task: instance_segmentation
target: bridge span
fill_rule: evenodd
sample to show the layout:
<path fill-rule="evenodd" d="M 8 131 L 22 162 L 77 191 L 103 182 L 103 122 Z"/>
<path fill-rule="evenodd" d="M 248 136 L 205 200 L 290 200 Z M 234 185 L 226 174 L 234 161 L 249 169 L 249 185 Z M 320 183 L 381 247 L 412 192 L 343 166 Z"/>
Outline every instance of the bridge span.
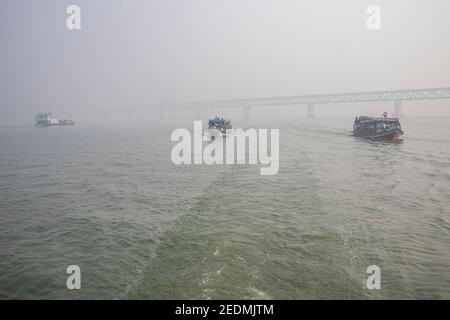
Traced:
<path fill-rule="evenodd" d="M 374 102 L 393 102 L 396 116 L 402 117 L 402 101 L 450 99 L 450 87 L 444 87 L 442 88 L 415 89 L 403 90 L 396 90 L 374 91 L 344 93 L 313 95 L 287 96 L 227 100 L 200 101 L 196 102 L 179 102 L 161 103 L 153 106 L 158 108 L 161 118 L 164 110 L 175 109 L 194 109 L 198 118 L 202 109 L 209 108 L 244 108 L 244 117 L 249 117 L 251 107 L 294 105 L 307 105 L 307 118 L 315 118 L 314 109 L 316 104 L 332 104 L 351 103 Z"/>

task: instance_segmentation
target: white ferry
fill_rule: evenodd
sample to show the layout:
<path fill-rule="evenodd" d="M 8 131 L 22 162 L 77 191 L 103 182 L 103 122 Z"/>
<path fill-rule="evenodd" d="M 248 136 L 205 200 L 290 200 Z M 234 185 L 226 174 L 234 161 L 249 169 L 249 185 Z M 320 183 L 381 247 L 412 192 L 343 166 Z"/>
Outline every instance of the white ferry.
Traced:
<path fill-rule="evenodd" d="M 35 126 L 38 127 L 42 127 L 61 126 L 70 126 L 75 124 L 72 120 L 59 120 L 54 113 L 49 112 L 47 113 L 38 113 L 35 118 Z"/>

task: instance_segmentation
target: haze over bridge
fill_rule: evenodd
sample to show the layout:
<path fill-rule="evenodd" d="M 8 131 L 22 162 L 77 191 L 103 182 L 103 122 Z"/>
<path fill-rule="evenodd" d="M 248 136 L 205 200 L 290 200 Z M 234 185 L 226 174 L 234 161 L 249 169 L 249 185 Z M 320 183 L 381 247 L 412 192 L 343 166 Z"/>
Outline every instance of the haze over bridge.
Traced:
<path fill-rule="evenodd" d="M 402 101 L 408 101 L 450 99 L 450 87 L 444 87 L 442 88 L 412 89 L 404 90 L 396 90 L 374 91 L 343 93 L 290 96 L 267 97 L 259 98 L 224 100 L 218 100 L 191 102 L 170 102 L 157 104 L 152 106 L 158 108 L 159 116 L 162 117 L 164 110 L 183 109 L 191 109 L 195 110 L 196 118 L 201 119 L 201 109 L 220 108 L 244 108 L 244 117 L 248 118 L 250 114 L 250 109 L 254 107 L 273 106 L 302 105 L 307 105 L 307 118 L 315 118 L 314 110 L 316 105 L 321 104 L 336 104 L 351 103 L 374 102 L 393 102 L 395 111 L 394 116 L 402 117 Z"/>

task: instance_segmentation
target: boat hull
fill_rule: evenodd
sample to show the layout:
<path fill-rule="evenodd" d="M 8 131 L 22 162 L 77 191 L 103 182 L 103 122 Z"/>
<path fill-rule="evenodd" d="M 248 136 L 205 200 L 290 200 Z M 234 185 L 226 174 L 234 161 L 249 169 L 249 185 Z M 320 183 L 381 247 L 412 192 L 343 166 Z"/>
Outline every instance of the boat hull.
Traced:
<path fill-rule="evenodd" d="M 395 129 L 393 130 L 387 131 L 374 134 L 369 134 L 365 135 L 354 132 L 354 135 L 358 137 L 370 139 L 375 140 L 396 140 L 400 139 L 401 135 L 403 135 L 403 131 L 400 129 Z"/>
<path fill-rule="evenodd" d="M 210 129 L 206 130 L 205 135 L 211 139 L 212 140 L 213 140 L 217 137 L 223 137 L 223 138 L 231 135 L 232 134 L 228 131 L 224 130 L 223 131 L 218 129 L 212 128 L 208 128 Z"/>

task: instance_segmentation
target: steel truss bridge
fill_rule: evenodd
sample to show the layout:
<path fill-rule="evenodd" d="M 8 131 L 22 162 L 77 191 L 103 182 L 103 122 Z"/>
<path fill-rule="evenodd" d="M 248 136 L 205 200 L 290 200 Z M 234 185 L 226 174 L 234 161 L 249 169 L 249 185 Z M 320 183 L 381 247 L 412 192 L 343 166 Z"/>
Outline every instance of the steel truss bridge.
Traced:
<path fill-rule="evenodd" d="M 173 109 L 194 109 L 197 115 L 203 108 L 244 108 L 245 117 L 249 116 L 249 111 L 251 107 L 271 106 L 292 105 L 306 105 L 308 109 L 307 117 L 314 117 L 314 105 L 319 104 L 361 103 L 364 102 L 394 102 L 395 114 L 401 116 L 401 107 L 402 101 L 426 100 L 445 99 L 450 99 L 450 87 L 443 88 L 414 89 L 404 90 L 397 90 L 375 91 L 313 95 L 287 96 L 258 98 L 227 100 L 219 100 L 192 102 L 181 102 L 163 103 L 154 105 L 159 108 L 161 117 L 164 110 Z"/>

